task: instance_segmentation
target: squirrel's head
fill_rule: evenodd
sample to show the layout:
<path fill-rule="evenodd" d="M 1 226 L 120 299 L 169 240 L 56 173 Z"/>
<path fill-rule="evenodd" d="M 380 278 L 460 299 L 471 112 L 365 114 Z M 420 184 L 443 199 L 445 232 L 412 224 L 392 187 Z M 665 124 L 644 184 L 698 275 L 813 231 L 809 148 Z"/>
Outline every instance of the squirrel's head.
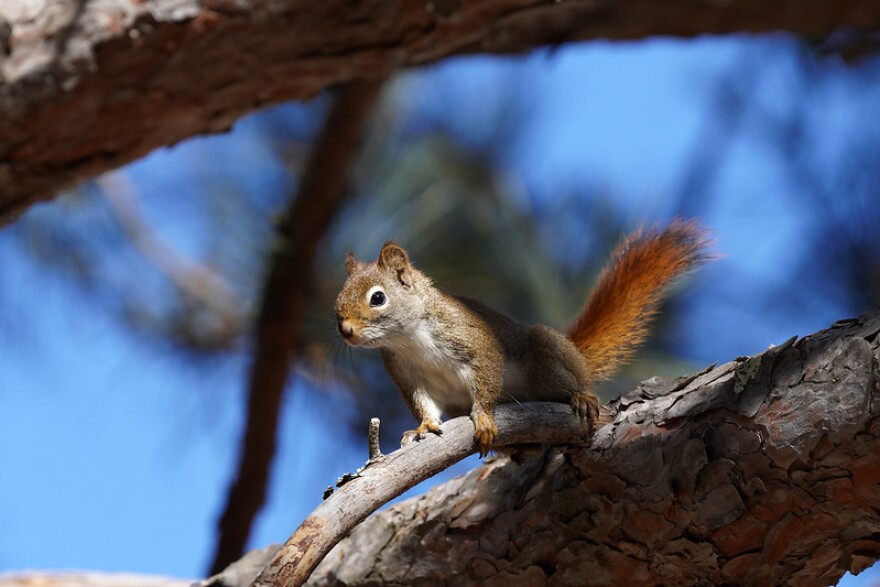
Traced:
<path fill-rule="evenodd" d="M 346 257 L 346 268 L 349 276 L 338 296 L 335 304 L 337 328 L 344 341 L 352 346 L 381 347 L 402 343 L 407 333 L 423 314 L 425 298 L 424 291 L 426 285 L 430 286 L 430 281 L 411 265 L 406 250 L 390 240 L 382 247 L 378 259 L 369 263 L 359 262 L 350 252 Z"/>

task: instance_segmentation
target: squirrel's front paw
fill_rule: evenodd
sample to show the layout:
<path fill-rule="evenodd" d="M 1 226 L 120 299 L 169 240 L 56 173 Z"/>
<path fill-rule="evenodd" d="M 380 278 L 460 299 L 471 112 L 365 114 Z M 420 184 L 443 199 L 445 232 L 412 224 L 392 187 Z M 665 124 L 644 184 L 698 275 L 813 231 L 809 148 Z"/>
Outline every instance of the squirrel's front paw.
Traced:
<path fill-rule="evenodd" d="M 442 435 L 442 430 L 439 421 L 424 421 L 415 429 L 404 432 L 401 442 L 401 447 L 405 446 L 414 440 L 420 440 L 425 438 L 428 432 L 438 435 Z"/>
<path fill-rule="evenodd" d="M 475 439 L 480 456 L 485 457 L 488 453 L 494 441 L 497 434 L 497 428 L 494 419 L 490 413 L 482 412 L 472 413 L 471 417 L 475 426 Z"/>
<path fill-rule="evenodd" d="M 577 393 L 571 397 L 570 404 L 573 410 L 581 419 L 586 420 L 589 426 L 592 427 L 598 419 L 599 413 L 599 401 L 597 397 L 591 393 L 585 391 Z"/>

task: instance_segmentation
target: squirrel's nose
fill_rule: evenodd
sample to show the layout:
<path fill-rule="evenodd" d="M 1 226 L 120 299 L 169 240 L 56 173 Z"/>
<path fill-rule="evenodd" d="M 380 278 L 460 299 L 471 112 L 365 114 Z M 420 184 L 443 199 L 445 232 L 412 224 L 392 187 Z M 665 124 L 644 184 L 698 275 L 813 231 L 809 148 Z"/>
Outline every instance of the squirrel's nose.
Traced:
<path fill-rule="evenodd" d="M 349 339 L 353 336 L 354 330 L 352 326 L 347 323 L 342 317 L 337 315 L 337 327 L 340 334 L 345 340 Z"/>

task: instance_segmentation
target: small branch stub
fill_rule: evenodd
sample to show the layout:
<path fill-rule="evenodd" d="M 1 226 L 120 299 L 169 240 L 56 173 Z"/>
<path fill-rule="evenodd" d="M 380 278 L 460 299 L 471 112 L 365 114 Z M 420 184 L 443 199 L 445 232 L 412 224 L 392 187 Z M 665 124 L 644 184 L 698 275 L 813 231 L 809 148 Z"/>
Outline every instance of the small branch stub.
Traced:
<path fill-rule="evenodd" d="M 347 483 L 354 479 L 361 477 L 361 475 L 368 467 L 381 461 L 385 458 L 380 449 L 379 442 L 379 435 L 380 419 L 375 417 L 371 419 L 368 430 L 368 446 L 369 454 L 367 462 L 353 473 L 345 473 L 337 479 L 336 487 L 340 488 Z M 328 486 L 323 495 L 325 500 L 333 493 L 334 489 Z"/>
<path fill-rule="evenodd" d="M 384 456 L 381 452 L 379 440 L 380 419 L 375 417 L 371 418 L 368 430 L 369 456 L 368 464 L 375 462 Z"/>

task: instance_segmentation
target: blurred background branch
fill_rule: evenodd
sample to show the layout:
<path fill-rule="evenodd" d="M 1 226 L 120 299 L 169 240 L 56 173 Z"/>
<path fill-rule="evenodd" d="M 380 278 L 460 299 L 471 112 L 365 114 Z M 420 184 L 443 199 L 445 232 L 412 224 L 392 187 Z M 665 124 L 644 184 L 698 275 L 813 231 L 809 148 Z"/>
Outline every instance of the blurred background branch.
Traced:
<path fill-rule="evenodd" d="M 352 191 L 347 180 L 352 159 L 356 156 L 365 124 L 383 85 L 383 80 L 356 83 L 337 89 L 325 121 L 304 168 L 296 195 L 278 220 L 277 237 L 264 282 L 262 299 L 255 325 L 255 342 L 247 389 L 248 397 L 245 430 L 237 472 L 229 490 L 225 508 L 219 522 L 217 544 L 209 575 L 215 574 L 242 556 L 255 518 L 265 500 L 272 461 L 276 448 L 280 408 L 291 364 L 297 361 L 303 349 L 302 338 L 303 324 L 310 297 L 314 294 L 314 278 L 316 254 L 328 230 Z"/>
<path fill-rule="evenodd" d="M 180 291 L 183 307 L 176 319 L 176 329 L 190 347 L 223 348 L 231 344 L 244 330 L 244 303 L 215 269 L 193 261 L 159 237 L 157 232 L 146 224 L 139 208 L 134 186 L 124 175 L 111 172 L 96 180 L 95 184 L 99 189 L 133 247 L 158 270 Z"/>

